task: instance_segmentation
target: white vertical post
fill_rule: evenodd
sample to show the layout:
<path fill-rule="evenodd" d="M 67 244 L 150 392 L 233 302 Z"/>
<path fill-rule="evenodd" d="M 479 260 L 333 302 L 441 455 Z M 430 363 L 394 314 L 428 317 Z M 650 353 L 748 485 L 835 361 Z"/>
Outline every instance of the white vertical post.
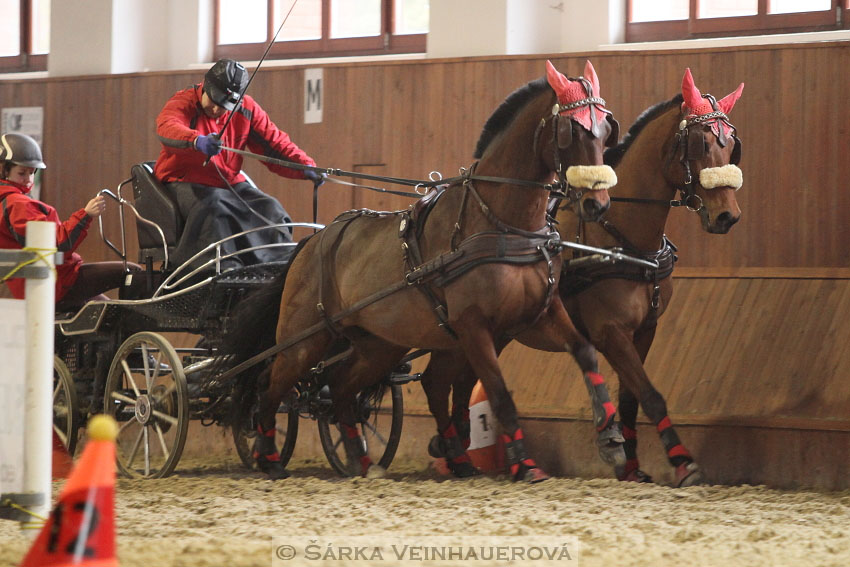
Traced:
<path fill-rule="evenodd" d="M 42 266 L 47 265 L 51 274 L 43 279 L 27 278 L 25 283 L 26 301 L 26 334 L 27 342 L 26 365 L 27 378 L 26 385 L 24 434 L 25 442 L 23 493 L 45 494 L 44 503 L 30 510 L 34 513 L 47 518 L 51 508 L 52 464 L 52 405 L 55 289 L 54 256 L 51 251 L 43 254 L 46 261 L 38 260 L 35 265 Z M 52 251 L 56 246 L 56 224 L 52 222 L 33 222 L 27 222 L 26 243 L 27 248 Z M 34 520 L 23 522 L 20 527 L 25 530 L 42 527 L 43 522 Z"/>

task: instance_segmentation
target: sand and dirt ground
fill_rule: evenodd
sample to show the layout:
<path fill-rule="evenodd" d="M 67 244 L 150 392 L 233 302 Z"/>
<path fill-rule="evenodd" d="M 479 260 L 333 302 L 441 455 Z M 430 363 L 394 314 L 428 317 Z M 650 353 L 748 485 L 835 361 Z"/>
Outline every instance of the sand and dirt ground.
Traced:
<path fill-rule="evenodd" d="M 423 467 L 394 462 L 387 479 L 341 479 L 322 461 L 291 462 L 292 477 L 275 483 L 243 470 L 234 459 L 224 463 L 186 462 L 173 477 L 149 481 L 118 479 L 116 493 L 117 553 L 122 567 L 233 567 L 295 565 L 369 565 L 362 560 L 308 559 L 272 560 L 273 539 L 315 537 L 338 545 L 362 535 L 379 544 L 383 539 L 427 545 L 443 536 L 494 537 L 513 542 L 539 535 L 557 542 L 572 536 L 579 541 L 579 556 L 551 564 L 591 566 L 820 566 L 843 567 L 850 565 L 850 492 L 783 491 L 757 486 L 702 486 L 683 489 L 600 480 L 557 478 L 535 485 L 514 484 L 503 477 L 481 477 L 465 480 L 446 479 Z M 30 545 L 14 523 L 0 520 L 0 566 L 17 565 Z M 436 564 L 411 556 L 410 565 Z M 468 562 L 476 566 L 508 563 Z M 465 560 L 456 560 L 448 564 L 464 565 Z"/>

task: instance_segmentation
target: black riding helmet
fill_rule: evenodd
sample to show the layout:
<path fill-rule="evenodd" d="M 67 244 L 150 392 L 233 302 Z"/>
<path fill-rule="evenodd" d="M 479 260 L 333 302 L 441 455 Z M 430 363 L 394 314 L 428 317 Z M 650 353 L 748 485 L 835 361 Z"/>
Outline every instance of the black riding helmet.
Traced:
<path fill-rule="evenodd" d="M 39 169 L 45 169 L 47 166 L 43 161 L 41 149 L 37 142 L 31 137 L 27 135 L 18 133 L 8 133 L 0 136 L 0 162 L 7 162 L 3 165 L 10 163 L 17 165 Z"/>
<path fill-rule="evenodd" d="M 241 93 L 247 85 L 249 78 L 247 71 L 239 62 L 231 59 L 219 59 L 205 75 L 203 90 L 215 104 L 229 111 L 234 109 Z"/>

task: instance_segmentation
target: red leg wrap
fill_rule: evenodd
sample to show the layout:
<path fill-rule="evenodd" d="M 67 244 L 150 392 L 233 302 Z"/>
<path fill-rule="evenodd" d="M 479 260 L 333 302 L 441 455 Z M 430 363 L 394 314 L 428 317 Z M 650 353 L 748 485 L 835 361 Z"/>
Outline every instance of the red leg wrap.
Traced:
<path fill-rule="evenodd" d="M 625 440 L 632 440 L 637 438 L 637 434 L 636 430 L 624 425 L 622 427 L 622 434 Z"/>
<path fill-rule="evenodd" d="M 687 458 L 693 460 L 692 456 L 686 448 L 683 445 L 679 444 L 671 448 L 667 453 L 670 458 L 678 456 L 686 457 Z"/>
<path fill-rule="evenodd" d="M 441 437 L 448 439 L 457 437 L 458 435 L 457 431 L 455 427 L 454 423 L 449 423 L 451 424 L 440 433 Z"/>
<path fill-rule="evenodd" d="M 365 476 L 368 470 L 372 463 L 371 458 L 367 455 L 365 455 L 360 458 L 360 462 L 363 476 Z"/>
<path fill-rule="evenodd" d="M 276 433 L 276 429 L 274 428 L 269 429 L 271 430 L 265 431 L 263 430 L 262 426 L 258 424 L 257 426 L 257 430 L 262 436 L 274 438 Z"/>
<path fill-rule="evenodd" d="M 346 424 L 342 424 L 342 428 L 347 438 L 351 439 L 355 439 L 359 437 L 359 432 L 356 427 L 353 427 Z"/>
<path fill-rule="evenodd" d="M 616 409 L 614 405 L 610 402 L 604 402 L 603 405 L 606 415 L 604 424 L 600 427 L 597 427 L 597 431 L 601 431 L 607 428 L 611 423 L 613 417 L 616 413 Z"/>
<path fill-rule="evenodd" d="M 587 375 L 590 381 L 593 386 L 597 386 L 604 383 L 604 378 L 601 374 L 593 372 L 588 372 Z"/>

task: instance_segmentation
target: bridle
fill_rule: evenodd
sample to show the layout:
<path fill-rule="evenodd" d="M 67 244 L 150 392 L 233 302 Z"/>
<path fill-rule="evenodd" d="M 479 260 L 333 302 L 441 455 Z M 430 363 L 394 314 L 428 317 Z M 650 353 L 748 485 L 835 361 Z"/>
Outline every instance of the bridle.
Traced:
<path fill-rule="evenodd" d="M 729 163 L 735 165 L 741 162 L 741 142 L 736 133 L 736 129 L 724 112 L 720 110 L 714 97 L 708 93 L 703 95 L 711 104 L 714 111 L 701 115 L 689 115 L 682 119 L 675 135 L 671 153 L 665 165 L 669 165 L 676 154 L 680 153 L 679 160 L 682 164 L 684 169 L 684 181 L 678 189 L 680 196 L 679 200 L 673 200 L 621 197 L 611 197 L 611 201 L 620 202 L 665 204 L 671 207 L 683 206 L 692 212 L 701 213 L 705 208 L 702 198 L 696 194 L 697 181 L 691 170 L 691 162 L 701 159 L 705 156 L 705 146 L 702 134 L 696 127 L 710 124 L 715 121 L 719 121 L 717 139 L 722 148 L 729 142 L 725 132 L 724 124 L 732 129 L 732 138 L 735 143 Z"/>
<path fill-rule="evenodd" d="M 541 118 L 535 131 L 533 142 L 533 154 L 537 155 L 540 136 L 548 121 L 552 122 L 552 133 L 553 164 L 558 178 L 557 189 L 550 192 L 557 201 L 566 199 L 569 206 L 579 201 L 587 190 L 593 191 L 606 189 L 602 187 L 578 188 L 570 186 L 566 178 L 566 173 L 561 156 L 561 151 L 569 147 L 572 142 L 572 123 L 576 120 L 562 113 L 586 106 L 590 107 L 591 128 L 590 132 L 595 138 L 601 134 L 595 110 L 601 110 L 617 132 L 611 132 L 615 140 L 618 136 L 618 125 L 611 112 L 605 108 L 606 101 L 600 97 L 593 96 L 592 84 L 584 77 L 569 79 L 581 83 L 587 95 L 585 98 L 565 104 L 555 103 L 552 108 L 550 116 Z"/>

